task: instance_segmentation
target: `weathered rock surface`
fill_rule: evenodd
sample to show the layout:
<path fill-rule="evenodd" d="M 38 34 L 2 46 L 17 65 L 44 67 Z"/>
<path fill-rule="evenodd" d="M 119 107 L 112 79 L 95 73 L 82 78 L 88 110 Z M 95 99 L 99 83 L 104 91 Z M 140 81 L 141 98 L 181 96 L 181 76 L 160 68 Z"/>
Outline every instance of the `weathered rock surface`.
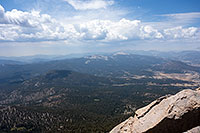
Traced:
<path fill-rule="evenodd" d="M 195 90 L 193 90 L 187 89 L 180 92 L 175 95 L 162 97 L 154 101 L 150 104 L 136 111 L 134 117 L 131 117 L 114 128 L 110 133 L 180 133 L 184 132 L 188 131 L 188 132 L 189 133 L 191 132 L 187 130 L 189 130 L 195 127 L 200 126 L 200 90 L 199 88 Z M 191 133 L 200 133 L 200 132 L 194 132 L 196 131 L 200 131 L 197 129 L 193 129 L 195 131 Z"/>
<path fill-rule="evenodd" d="M 198 127 L 195 127 L 183 133 L 200 133 L 200 126 L 196 126 Z"/>

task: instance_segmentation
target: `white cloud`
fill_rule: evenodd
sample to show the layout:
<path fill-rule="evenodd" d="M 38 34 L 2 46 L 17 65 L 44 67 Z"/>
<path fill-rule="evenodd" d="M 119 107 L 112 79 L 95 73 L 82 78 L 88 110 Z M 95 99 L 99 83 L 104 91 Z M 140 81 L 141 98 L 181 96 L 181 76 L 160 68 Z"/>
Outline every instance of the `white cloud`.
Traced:
<path fill-rule="evenodd" d="M 131 21 L 126 19 L 121 19 L 119 22 L 113 23 L 110 25 L 108 29 L 109 29 L 109 34 L 108 32 L 107 40 L 125 40 L 137 38 L 140 38 L 140 32 L 141 22 L 138 20 Z"/>
<path fill-rule="evenodd" d="M 64 0 L 67 2 L 77 10 L 83 10 L 96 9 L 107 8 L 109 6 L 114 4 L 114 1 L 112 0 Z"/>
<path fill-rule="evenodd" d="M 162 22 L 160 23 L 164 25 L 167 26 L 165 25 L 174 26 L 188 26 L 192 25 L 196 23 L 199 23 L 200 17 L 200 12 L 191 12 L 187 13 L 181 13 L 173 14 L 169 14 L 159 15 L 166 18 L 164 19 L 168 19 L 166 20 L 164 21 L 166 22 Z"/>
<path fill-rule="evenodd" d="M 11 11 L 9 11 L 5 12 L 3 7 L 1 5 L 0 7 L 0 16 L 1 14 L 0 24 L 11 24 L 18 25 L 24 27 L 39 27 L 41 23 L 47 23 L 45 24 L 52 23 L 55 21 L 55 20 L 51 18 L 52 17 L 46 14 L 42 14 L 41 16 L 40 12 L 36 11 L 32 10 L 34 11 L 28 12 L 24 12 L 14 9 Z"/>
<path fill-rule="evenodd" d="M 168 29 L 164 29 L 164 33 L 166 38 L 173 39 L 184 39 L 182 38 L 187 39 L 198 39 L 200 36 L 198 36 L 200 32 L 198 28 L 194 27 L 184 28 L 180 26 L 178 27 L 170 28 Z"/>
<path fill-rule="evenodd" d="M 0 28 L 1 32 L 0 33 L 0 39 L 6 41 L 33 41 L 58 40 L 72 38 L 72 36 L 76 36 L 78 34 L 75 30 L 73 25 L 67 24 L 69 25 L 64 25 L 61 23 L 57 21 L 50 16 L 46 14 L 39 14 L 41 13 L 37 11 L 25 12 L 19 11 L 15 9 L 11 11 L 5 12 L 3 7 L 1 5 L 0 7 L 0 13 L 1 17 L 0 22 Z"/>
<path fill-rule="evenodd" d="M 171 18 L 178 19 L 184 19 L 191 20 L 195 19 L 200 18 L 200 12 L 191 12 L 189 13 L 184 13 L 170 14 L 160 15 L 162 16 L 173 17 Z"/>
<path fill-rule="evenodd" d="M 200 29 L 196 27 L 177 27 L 158 29 L 150 24 L 141 22 L 140 20 L 134 20 L 122 19 L 118 21 L 108 20 L 100 20 L 98 19 L 86 21 L 81 23 L 73 24 L 66 24 L 54 19 L 50 15 L 46 14 L 42 14 L 38 11 L 24 12 L 14 9 L 15 10 L 5 12 L 4 8 L 0 5 L 0 41 L 22 41 L 27 42 L 36 41 L 40 42 L 45 41 L 57 41 L 64 40 L 69 42 L 78 41 L 84 43 L 88 41 L 88 40 L 92 43 L 101 42 L 105 42 L 112 43 L 118 41 L 148 40 L 164 40 L 187 39 L 200 40 Z"/>
<path fill-rule="evenodd" d="M 0 25 L 0 32 L 1 30 L 0 35 L 0 40 L 10 41 L 14 41 L 18 39 L 20 31 L 21 31 L 20 28 L 21 27 L 16 26 L 2 25 Z"/>
<path fill-rule="evenodd" d="M 94 20 L 80 25 L 79 30 L 82 35 L 83 38 L 86 39 L 90 40 L 95 39 L 95 40 L 112 41 L 117 41 L 128 40 L 137 39 L 135 40 L 142 39 L 156 39 L 163 38 L 162 34 L 152 27 L 147 25 L 143 25 L 141 21 L 137 20 L 133 20 L 133 21 L 125 19 L 121 19 L 120 21 L 116 22 L 115 22 L 108 20 Z"/>
<path fill-rule="evenodd" d="M 0 23 L 3 23 L 5 20 L 5 15 L 4 17 L 5 12 L 4 8 L 0 5 Z"/>

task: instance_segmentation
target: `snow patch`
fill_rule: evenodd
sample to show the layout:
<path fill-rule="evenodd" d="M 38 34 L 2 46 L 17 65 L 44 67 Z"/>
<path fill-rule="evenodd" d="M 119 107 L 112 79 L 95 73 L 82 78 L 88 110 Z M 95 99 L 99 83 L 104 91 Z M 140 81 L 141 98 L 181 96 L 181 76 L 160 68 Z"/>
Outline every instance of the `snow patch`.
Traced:
<path fill-rule="evenodd" d="M 130 55 L 128 53 L 122 52 L 118 52 L 112 55 L 115 55 L 113 56 L 122 55 Z"/>
<path fill-rule="evenodd" d="M 90 60 L 88 60 L 84 63 L 86 64 L 90 63 Z"/>
<path fill-rule="evenodd" d="M 107 62 L 108 58 L 107 56 L 98 55 L 94 55 L 92 56 L 85 57 L 86 59 L 95 60 L 101 59 L 102 60 L 106 60 Z"/>

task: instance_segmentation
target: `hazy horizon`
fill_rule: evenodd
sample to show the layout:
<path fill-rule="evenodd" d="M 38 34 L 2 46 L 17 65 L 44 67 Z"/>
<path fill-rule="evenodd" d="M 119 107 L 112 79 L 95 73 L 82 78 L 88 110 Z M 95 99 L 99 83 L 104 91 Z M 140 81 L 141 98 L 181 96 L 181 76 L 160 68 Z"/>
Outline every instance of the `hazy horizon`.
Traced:
<path fill-rule="evenodd" d="M 176 53 L 185 52 L 200 52 L 200 50 L 198 49 L 194 50 L 170 50 L 166 51 L 158 50 L 129 50 L 125 51 L 127 50 L 123 50 L 108 52 L 94 52 L 72 53 L 66 54 L 68 53 L 64 54 L 40 54 L 24 55 L 13 55 L 15 56 L 9 55 L 5 55 L 7 56 L 2 55 L 2 57 L 0 54 L 0 58 L 1 56 L 3 60 L 4 58 L 4 57 L 9 59 L 13 57 L 13 58 L 17 57 L 15 58 L 22 57 L 33 57 L 34 59 L 37 58 L 42 58 L 40 59 L 47 57 L 49 58 L 67 56 L 65 57 L 69 56 L 69 58 L 79 57 L 83 57 L 97 55 L 111 55 L 116 53 L 123 52 L 129 54 L 133 54 L 146 55 L 143 53 L 157 52 L 166 53 L 170 54 L 172 52 Z"/>

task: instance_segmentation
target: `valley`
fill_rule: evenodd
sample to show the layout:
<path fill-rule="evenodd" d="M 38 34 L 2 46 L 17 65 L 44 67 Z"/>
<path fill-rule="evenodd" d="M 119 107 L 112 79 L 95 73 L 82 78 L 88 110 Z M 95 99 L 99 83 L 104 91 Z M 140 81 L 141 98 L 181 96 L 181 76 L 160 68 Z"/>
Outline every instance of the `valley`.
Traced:
<path fill-rule="evenodd" d="M 0 131 L 5 132 L 14 132 L 18 131 L 25 132 L 96 132 L 108 132 L 115 126 L 129 117 L 134 115 L 135 110 L 148 104 L 154 100 L 166 94 L 174 94 L 181 90 L 188 88 L 194 89 L 200 86 L 200 68 L 197 66 L 193 66 L 189 63 L 185 63 L 181 60 L 171 60 L 173 59 L 149 55 L 125 54 L 121 52 L 110 55 L 94 55 L 85 57 L 60 60 L 55 60 L 37 63 L 13 64 L 4 64 L 0 66 L 0 114 L 1 118 L 0 127 Z"/>

